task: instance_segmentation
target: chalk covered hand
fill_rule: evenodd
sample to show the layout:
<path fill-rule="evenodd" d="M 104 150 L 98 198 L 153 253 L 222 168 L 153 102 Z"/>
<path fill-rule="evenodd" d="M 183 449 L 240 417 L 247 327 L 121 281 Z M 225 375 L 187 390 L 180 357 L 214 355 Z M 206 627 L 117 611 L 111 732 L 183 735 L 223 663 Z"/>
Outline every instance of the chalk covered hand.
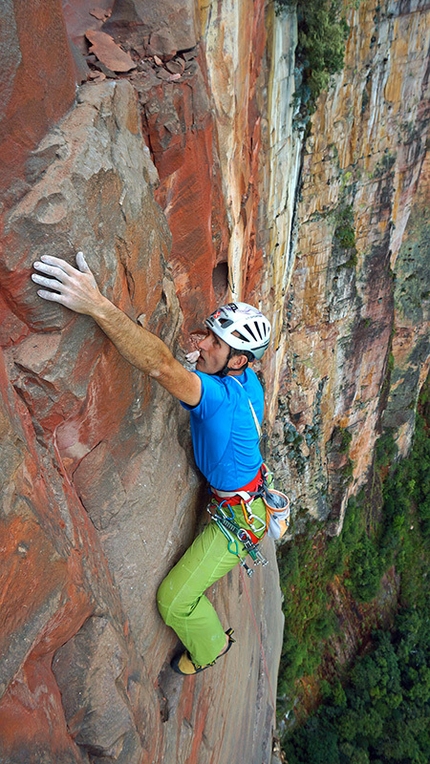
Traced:
<path fill-rule="evenodd" d="M 104 299 L 99 290 L 96 282 L 82 252 L 78 252 L 76 256 L 77 269 L 61 258 L 48 255 L 43 255 L 39 261 L 34 262 L 33 267 L 38 272 L 32 275 L 32 279 L 36 284 L 49 289 L 38 289 L 37 292 L 40 297 L 48 301 L 56 302 L 78 313 L 92 315 L 98 304 Z"/>

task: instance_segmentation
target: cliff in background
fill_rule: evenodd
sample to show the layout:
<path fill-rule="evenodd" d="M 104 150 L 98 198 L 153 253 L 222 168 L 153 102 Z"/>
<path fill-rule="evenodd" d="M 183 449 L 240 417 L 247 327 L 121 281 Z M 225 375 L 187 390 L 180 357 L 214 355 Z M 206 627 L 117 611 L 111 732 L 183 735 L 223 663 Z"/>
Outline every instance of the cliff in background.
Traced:
<path fill-rule="evenodd" d="M 75 762 L 162 763 L 270 762 L 278 665 L 283 625 L 274 547 L 266 540 L 264 550 L 271 562 L 248 582 L 236 570 L 210 591 L 225 624 L 235 627 L 238 644 L 212 671 L 184 681 L 166 666 L 177 642 L 155 611 L 155 589 L 204 521 L 205 491 L 193 466 L 186 415 L 170 397 L 126 364 L 90 320 L 39 300 L 29 279 L 32 262 L 45 252 L 72 258 L 82 248 L 106 296 L 170 344 L 181 359 L 209 309 L 230 295 L 258 303 L 273 321 L 275 341 L 263 364 L 272 463 L 292 497 L 297 518 L 305 511 L 326 521 L 330 533 L 339 529 L 347 498 L 363 482 L 381 426 L 391 427 L 404 454 L 409 447 L 418 390 L 428 370 L 428 164 L 424 153 L 428 121 L 428 8 L 425 3 L 364 2 L 348 16 L 351 27 L 344 71 L 320 100 L 306 139 L 294 122 L 294 48 L 297 38 L 295 13 L 277 15 L 263 1 L 201 6 L 193 2 L 102 1 L 94 16 L 90 2 L 13 2 L 5 5 L 0 143 L 2 207 L 1 311 L 2 363 L 2 592 L 0 737 L 4 762 Z M 128 58 L 96 34 L 100 30 L 111 36 Z"/>
<path fill-rule="evenodd" d="M 384 428 L 391 429 L 402 455 L 407 453 L 412 437 L 418 392 L 429 370 L 429 292 L 428 159 L 426 152 L 429 118 L 429 8 L 427 3 L 363 2 L 348 17 L 350 28 L 343 72 L 335 77 L 328 93 L 321 95 L 304 148 L 300 198 L 296 212 L 297 241 L 294 264 L 285 301 L 277 370 L 272 378 L 274 420 L 272 447 L 285 480 L 292 488 L 296 508 L 328 522 L 329 533 L 339 532 L 348 496 L 356 492 L 366 479 L 376 440 Z"/>

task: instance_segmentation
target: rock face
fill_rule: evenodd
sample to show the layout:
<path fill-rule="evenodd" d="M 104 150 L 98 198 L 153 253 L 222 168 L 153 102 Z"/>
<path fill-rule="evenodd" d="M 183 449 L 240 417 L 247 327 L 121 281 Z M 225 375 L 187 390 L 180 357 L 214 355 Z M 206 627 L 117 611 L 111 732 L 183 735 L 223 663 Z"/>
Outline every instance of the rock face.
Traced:
<path fill-rule="evenodd" d="M 274 546 L 264 541 L 269 565 L 248 581 L 237 568 L 209 591 L 225 624 L 233 627 L 239 643 L 210 671 L 184 681 L 167 667 L 177 642 L 155 611 L 156 587 L 204 522 L 206 491 L 193 465 L 186 412 L 162 390 L 127 364 L 90 320 L 40 300 L 29 278 L 32 262 L 46 252 L 72 259 L 82 248 L 104 293 L 134 319 L 161 336 L 182 359 L 192 333 L 215 303 L 232 295 L 260 304 L 273 321 L 275 342 L 260 368 L 265 384 L 272 460 L 299 510 L 327 519 L 331 533 L 339 530 L 347 497 L 364 480 L 380 427 L 391 427 L 402 451 L 409 447 L 417 392 L 428 368 L 428 167 L 424 148 L 428 120 L 426 58 L 429 23 L 425 4 L 363 2 L 351 15 L 345 71 L 321 99 L 305 144 L 293 119 L 295 15 L 275 16 L 262 0 L 204 6 L 189 2 L 137 0 L 63 2 L 5 3 L 1 129 L 1 308 L 2 568 L 0 758 L 6 764 L 89 762 L 204 764 L 270 764 L 277 674 L 283 624 Z M 120 72 L 110 69 L 126 59 L 134 65 Z"/>
<path fill-rule="evenodd" d="M 72 104 L 75 96 L 74 77 L 74 65 L 60 3 L 56 0 L 48 0 L 44 3 L 34 2 L 24 4 L 7 0 L 2 6 L 2 27 L 0 33 L 2 69 L 0 88 L 0 194 L 11 204 L 31 186 L 36 166 L 31 161 L 28 165 L 29 153 Z M 53 38 L 57 43 L 52 46 Z"/>
<path fill-rule="evenodd" d="M 203 518 L 206 495 L 192 461 L 187 416 L 177 402 L 127 364 L 90 320 L 40 301 L 29 278 L 32 262 L 44 253 L 63 256 L 73 263 L 75 252 L 82 248 L 105 294 L 134 319 L 138 319 L 175 349 L 183 321 L 172 277 L 178 271 L 166 218 L 153 197 L 156 184 L 160 197 L 168 191 L 160 183 L 142 134 L 140 117 L 148 118 L 139 82 L 110 78 L 81 86 L 72 109 L 35 144 L 15 169 L 20 181 L 21 166 L 32 167 L 30 184 L 12 187 L 2 218 L 2 410 L 2 587 L 0 745 L 2 763 L 115 761 L 124 763 L 242 761 L 270 761 L 278 664 L 283 626 L 274 546 L 267 540 L 265 550 L 271 565 L 248 582 L 236 570 L 209 591 L 225 624 L 233 626 L 239 644 L 209 673 L 185 681 L 173 674 L 167 664 L 178 642 L 163 624 L 156 610 L 155 593 L 161 580 L 192 539 Z M 202 295 L 205 285 L 197 261 L 190 272 Z M 207 145 L 208 109 L 196 145 Z M 201 74 L 191 74 L 196 92 L 205 92 Z M 38 4 L 30 4 L 35 26 L 43 21 Z M 205 267 L 211 284 L 213 265 L 210 252 Z M 208 309 L 212 291 L 198 307 L 199 314 Z M 74 89 L 75 70 L 71 67 L 67 88 Z M 206 176 L 212 176 L 211 160 L 205 159 Z"/>

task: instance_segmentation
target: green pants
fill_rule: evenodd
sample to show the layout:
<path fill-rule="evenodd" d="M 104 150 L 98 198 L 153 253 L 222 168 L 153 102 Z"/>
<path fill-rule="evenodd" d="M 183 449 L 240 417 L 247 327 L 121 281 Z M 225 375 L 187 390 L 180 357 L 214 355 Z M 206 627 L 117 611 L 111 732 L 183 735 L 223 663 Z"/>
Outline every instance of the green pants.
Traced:
<path fill-rule="evenodd" d="M 224 648 L 226 637 L 224 629 L 213 606 L 204 594 L 207 589 L 239 563 L 239 557 L 228 549 L 228 539 L 212 520 L 205 528 L 162 582 L 157 593 L 157 602 L 159 611 L 165 623 L 173 629 L 189 652 L 194 662 L 199 665 L 205 665 L 214 661 Z M 265 506 L 261 499 L 256 499 L 252 504 L 252 513 L 264 521 L 266 511 Z M 240 506 L 232 507 L 236 521 L 242 527 L 247 528 Z M 246 551 L 241 543 L 237 541 L 240 558 L 246 557 Z M 255 536 L 262 537 L 264 530 L 255 531 Z"/>

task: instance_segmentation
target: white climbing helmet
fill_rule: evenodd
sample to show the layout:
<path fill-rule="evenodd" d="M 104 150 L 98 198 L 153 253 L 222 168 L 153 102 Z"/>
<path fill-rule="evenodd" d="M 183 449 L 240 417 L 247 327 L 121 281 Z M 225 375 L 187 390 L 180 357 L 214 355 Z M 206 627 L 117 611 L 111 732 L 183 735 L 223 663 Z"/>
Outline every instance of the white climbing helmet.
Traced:
<path fill-rule="evenodd" d="M 256 308 L 243 302 L 232 302 L 219 308 L 211 314 L 205 322 L 206 326 L 231 347 L 238 350 L 246 350 L 251 352 L 256 359 L 260 359 L 269 345 L 271 330 L 270 324 L 266 317 Z"/>

